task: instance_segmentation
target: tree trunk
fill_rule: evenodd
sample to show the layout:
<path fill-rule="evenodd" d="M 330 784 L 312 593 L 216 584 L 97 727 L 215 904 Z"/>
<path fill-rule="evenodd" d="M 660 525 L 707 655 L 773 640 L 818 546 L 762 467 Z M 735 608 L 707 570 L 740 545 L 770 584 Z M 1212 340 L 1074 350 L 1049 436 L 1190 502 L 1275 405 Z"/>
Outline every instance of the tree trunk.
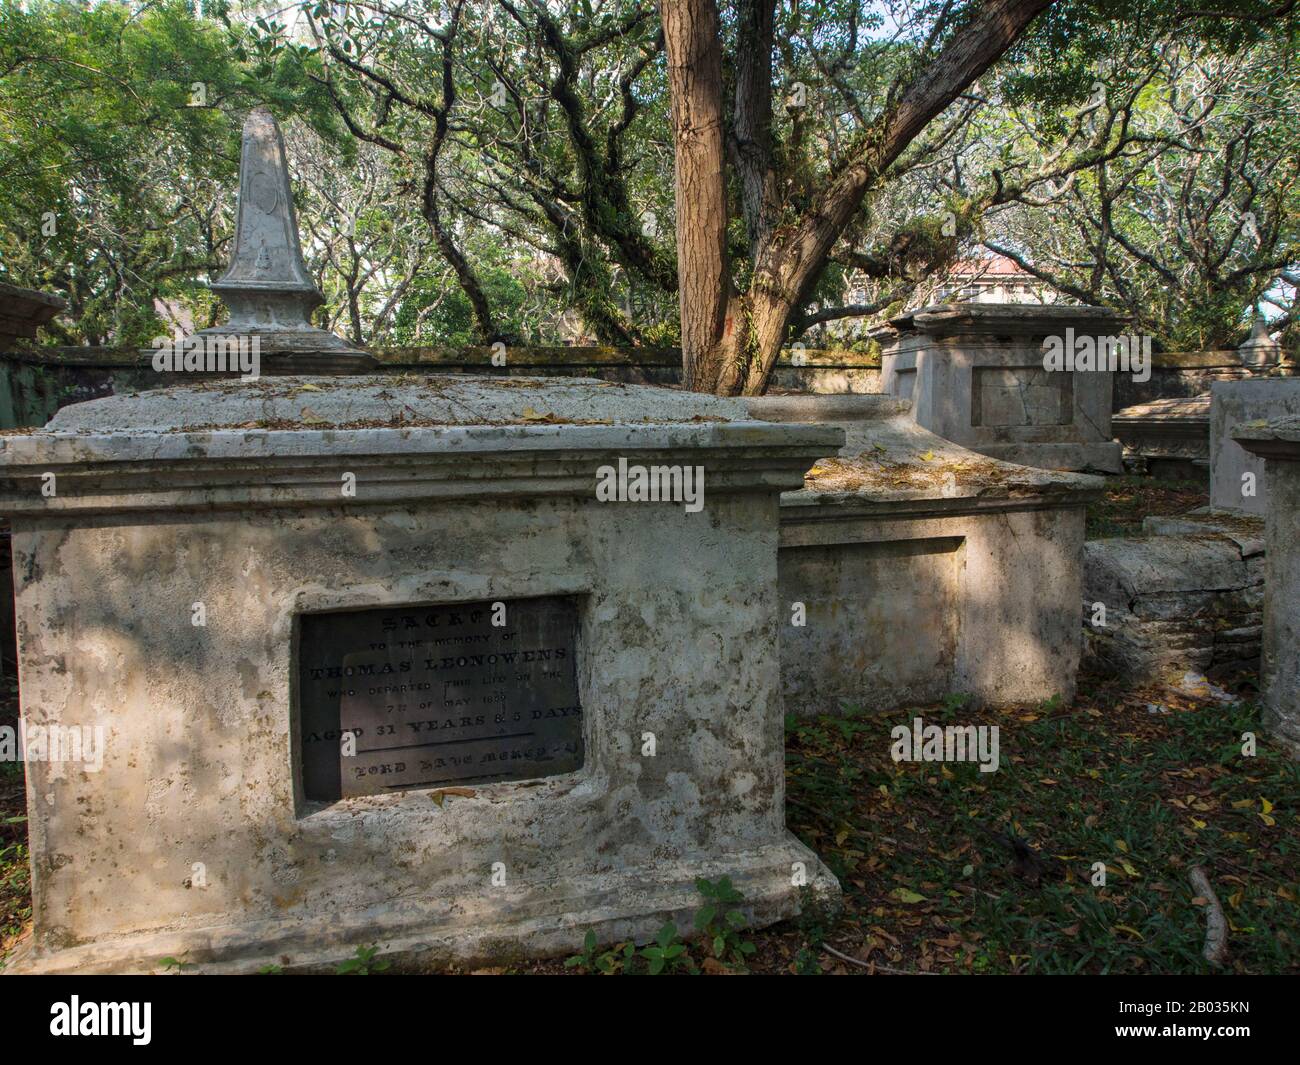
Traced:
<path fill-rule="evenodd" d="M 770 51 L 762 51 L 769 29 L 758 0 L 741 5 L 737 124 L 738 142 L 747 219 L 758 230 L 750 292 L 740 296 L 733 291 L 725 245 L 728 217 L 723 147 L 722 46 L 716 0 L 659 0 L 669 71 L 674 129 L 678 268 L 685 387 L 724 394 L 764 392 L 794 308 L 801 305 L 835 245 L 875 182 L 925 127 L 1016 42 L 1032 20 L 1056 0 L 988 0 L 916 76 L 855 155 L 847 159 L 813 198 L 813 204 L 795 224 L 777 233 L 764 225 L 766 175 L 764 138 L 770 122 L 771 95 L 759 92 L 752 78 L 770 67 Z"/>
<path fill-rule="evenodd" d="M 668 65 L 672 116 L 675 135 L 675 175 L 676 231 L 684 384 L 688 390 L 717 392 L 727 364 L 734 360 L 736 335 L 741 327 L 732 304 L 732 290 L 726 247 L 728 212 L 724 158 L 723 94 L 720 27 L 715 0 L 661 0 L 660 7 Z"/>

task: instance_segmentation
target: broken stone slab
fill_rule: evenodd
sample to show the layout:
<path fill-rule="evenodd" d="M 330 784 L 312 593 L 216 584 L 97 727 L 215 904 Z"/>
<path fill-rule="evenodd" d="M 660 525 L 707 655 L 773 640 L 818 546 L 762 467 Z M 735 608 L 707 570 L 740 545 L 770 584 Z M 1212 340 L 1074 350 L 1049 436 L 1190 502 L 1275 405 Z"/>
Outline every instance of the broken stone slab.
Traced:
<path fill-rule="evenodd" d="M 1143 519 L 1143 532 L 1149 535 L 1170 535 L 1215 536 L 1226 538 L 1236 545 L 1243 559 L 1263 555 L 1265 548 L 1264 521 L 1253 516 L 1212 513 L 1205 509 L 1198 509 L 1182 515 L 1172 516 L 1151 515 Z"/>
<path fill-rule="evenodd" d="M 1140 683 L 1170 682 L 1191 670 L 1198 673 L 1254 668 L 1258 657 L 1264 590 L 1264 561 L 1251 543 L 1197 528 L 1191 536 L 1165 532 L 1156 536 L 1094 540 L 1085 543 L 1083 609 L 1086 657 L 1096 671 L 1114 673 Z"/>
<path fill-rule="evenodd" d="M 1202 396 L 1163 398 L 1125 408 L 1115 413 L 1112 419 L 1113 431 L 1123 446 L 1126 462 L 1158 477 L 1208 477 L 1210 446 L 1210 396 Z"/>
<path fill-rule="evenodd" d="M 263 358 L 262 372 L 277 374 L 365 373 L 378 365 L 374 358 L 337 335 L 310 324 L 310 314 L 325 298 L 312 280 L 303 260 L 282 132 L 269 110 L 260 106 L 250 112 L 243 127 L 236 229 L 230 264 L 224 275 L 210 286 L 230 311 L 226 323 L 200 332 L 195 336 L 214 339 L 232 337 L 255 339 Z"/>
<path fill-rule="evenodd" d="M 783 612 L 780 647 L 786 710 L 797 715 L 840 714 L 851 708 L 887 710 L 963 693 L 977 703 L 1011 704 L 1073 698 L 1080 647 L 1077 616 L 1085 506 L 1103 490 L 1100 479 L 1008 464 L 971 452 L 916 425 L 905 401 L 883 395 L 767 397 L 745 401 L 752 415 L 768 420 L 833 426 L 845 432 L 845 446 L 815 463 L 801 489 L 784 493 L 781 502 L 780 600 Z"/>
<path fill-rule="evenodd" d="M 1266 512 L 1268 487 L 1264 459 L 1241 446 L 1235 438 L 1243 431 L 1263 425 L 1276 418 L 1300 414 L 1300 378 L 1268 377 L 1229 382 L 1214 382 L 1211 391 L 1211 509 L 1232 514 L 1249 514 L 1262 518 Z"/>
<path fill-rule="evenodd" d="M 913 419 L 928 430 L 970 449 L 1003 461 L 1051 469 L 1120 472 L 1121 446 L 1111 438 L 1113 374 L 1108 370 L 1051 370 L 1045 365 L 1045 344 L 1076 339 L 1093 344 L 1118 333 L 1128 318 L 1108 308 L 960 303 L 926 307 L 895 318 L 869 335 L 881 345 L 883 356 L 882 390 L 913 402 Z"/>
<path fill-rule="evenodd" d="M 585 380 L 274 378 L 151 391 L 65 407 L 46 429 L 0 437 L 0 509 L 12 520 L 24 727 L 102 730 L 101 762 L 30 761 L 27 771 L 33 881 L 33 934 L 7 968 L 24 972 L 150 971 L 167 955 L 218 972 L 329 971 L 361 947 L 412 968 L 574 952 L 590 929 L 601 943 L 650 939 L 668 919 L 685 929 L 701 903 L 695 878 L 732 877 L 755 924 L 792 917 L 806 897 L 835 898 L 835 877 L 785 829 L 782 710 L 777 642 L 778 494 L 801 486 L 808 466 L 843 442 L 835 428 L 760 422 L 739 401 Z M 620 462 L 704 468 L 701 512 L 676 503 L 600 502 L 601 471 Z M 533 748 L 533 704 L 542 683 L 572 685 L 568 769 L 548 773 L 549 748 Z M 345 749 L 359 707 L 404 725 L 435 722 L 438 746 L 410 739 Z M 378 791 L 322 799 L 306 769 L 323 758 L 354 784 L 353 757 Z M 573 626 L 521 627 L 514 612 L 538 601 L 572 612 Z M 516 658 L 493 662 L 456 634 L 515 634 Z M 502 603 L 506 628 L 459 628 Z M 305 730 L 322 712 L 338 714 L 338 729 Z M 313 688 L 315 673 L 340 679 L 333 695 Z M 441 794 L 453 758 L 462 793 Z M 532 761 L 506 780 L 497 766 Z"/>
<path fill-rule="evenodd" d="M 1237 428 L 1233 439 L 1248 452 L 1265 461 L 1268 486 L 1266 524 L 1267 554 L 1267 583 L 1264 606 L 1263 649 L 1261 670 L 1266 724 L 1269 730 L 1296 758 L 1300 758 L 1300 417 L 1294 414 L 1262 424 L 1247 423 Z"/>

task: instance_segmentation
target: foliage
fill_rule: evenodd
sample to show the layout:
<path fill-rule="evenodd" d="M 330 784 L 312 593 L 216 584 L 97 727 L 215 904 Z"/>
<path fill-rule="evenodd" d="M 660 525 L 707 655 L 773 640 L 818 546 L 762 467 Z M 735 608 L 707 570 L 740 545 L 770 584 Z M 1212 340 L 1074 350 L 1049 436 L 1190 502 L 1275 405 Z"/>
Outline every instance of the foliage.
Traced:
<path fill-rule="evenodd" d="M 358 946 L 354 955 L 340 963 L 336 969 L 336 975 L 370 975 L 384 972 L 391 967 L 391 963 L 385 959 L 374 960 L 378 949 L 374 946 L 367 947 Z"/>
<path fill-rule="evenodd" d="M 208 2 L 201 16 L 186 1 L 81 3 L 0 0 L 0 280 L 62 293 L 71 307 L 46 334 L 51 342 L 138 345 L 179 322 L 202 328 L 222 312 L 205 286 L 228 258 L 240 122 L 254 103 L 268 104 L 285 127 L 308 266 L 327 297 L 320 322 L 363 343 L 416 344 L 600 342 L 678 344 L 672 145 L 666 66 L 655 8 L 644 0 L 568 5 L 482 0 L 377 5 L 303 0 L 267 14 L 253 4 Z M 1300 119 L 1288 103 L 1298 90 L 1291 14 L 1266 19 L 1263 0 L 1158 3 L 1153 0 L 1058 0 L 999 64 L 930 123 L 871 189 L 792 310 L 788 331 L 813 343 L 860 342 L 862 326 L 935 295 L 954 259 L 993 249 L 1014 255 L 1071 297 L 1121 307 L 1167 348 L 1227 347 L 1240 341 L 1256 306 L 1290 329 L 1295 292 Z M 874 136 L 908 80 L 971 20 L 979 4 L 819 2 L 774 7 L 770 169 L 778 232 L 795 223 Z M 755 268 L 753 239 L 733 180 L 728 238 L 734 284 L 749 287 Z M 722 10 L 727 108 L 731 123 L 742 4 Z"/>
<path fill-rule="evenodd" d="M 694 924 L 714 958 L 730 961 L 739 966 L 745 966 L 747 957 L 755 952 L 755 946 L 751 941 L 741 938 L 740 933 L 746 929 L 748 921 L 739 905 L 744 900 L 727 875 L 712 883 L 705 878 L 696 878 L 696 888 L 706 901 L 695 915 Z"/>

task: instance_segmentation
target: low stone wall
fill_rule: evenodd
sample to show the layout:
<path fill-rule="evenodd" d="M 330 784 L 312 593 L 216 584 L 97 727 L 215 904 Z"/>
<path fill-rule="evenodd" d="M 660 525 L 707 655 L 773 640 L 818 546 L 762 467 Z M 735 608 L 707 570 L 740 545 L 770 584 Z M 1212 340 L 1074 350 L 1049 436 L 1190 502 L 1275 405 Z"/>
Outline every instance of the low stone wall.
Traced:
<path fill-rule="evenodd" d="M 766 420 L 815 422 L 844 428 L 847 445 L 834 457 L 819 461 L 806 478 L 805 489 L 782 495 L 778 580 L 782 619 L 780 648 L 786 712 L 804 716 L 841 712 L 850 707 L 887 710 L 960 692 L 980 703 L 1031 703 L 1057 696 L 1073 699 L 1080 648 L 1077 619 L 1085 504 L 1101 493 L 1101 479 L 1014 466 L 981 456 L 935 436 L 911 421 L 908 402 L 882 396 L 799 397 L 747 400 L 751 413 Z"/>
<path fill-rule="evenodd" d="M 107 396 L 193 382 L 213 375 L 158 372 L 151 366 L 151 356 L 135 349 L 30 347 L 0 354 L 0 429 L 43 426 L 58 410 L 70 404 Z M 373 352 L 380 363 L 379 373 L 396 374 L 424 372 L 517 376 L 555 376 L 588 377 L 632 383 L 674 385 L 681 381 L 681 357 L 679 349 L 621 349 L 606 347 L 507 347 L 504 366 L 494 365 L 492 347 L 447 348 L 383 348 Z M 819 393 L 865 393 L 880 391 L 880 357 L 842 350 L 794 349 L 784 352 L 773 375 L 773 390 Z"/>
<path fill-rule="evenodd" d="M 44 424 L 60 407 L 87 399 L 178 383 L 174 375 L 154 372 L 148 355 L 131 348 L 54 348 L 30 346 L 0 353 L 0 429 Z M 492 366 L 492 348 L 412 347 L 374 350 L 384 372 L 436 372 L 587 376 L 638 383 L 677 384 L 681 378 L 679 349 L 623 349 L 608 347 L 508 347 L 506 367 Z M 1113 411 L 1160 398 L 1207 394 L 1214 380 L 1231 380 L 1245 373 L 1237 351 L 1157 353 L 1153 358 L 1152 376 L 1148 382 L 1134 382 L 1128 374 L 1115 375 Z M 773 379 L 774 391 L 803 391 L 821 394 L 881 392 L 881 363 L 879 355 L 834 349 L 791 350 L 784 352 Z"/>
<path fill-rule="evenodd" d="M 1207 395 L 1214 381 L 1236 379 L 1250 374 L 1237 350 L 1191 352 L 1159 352 L 1152 355 L 1151 377 L 1146 381 L 1135 381 L 1130 374 L 1116 374 L 1114 388 L 1114 410 L 1119 411 L 1128 407 L 1161 399 Z"/>

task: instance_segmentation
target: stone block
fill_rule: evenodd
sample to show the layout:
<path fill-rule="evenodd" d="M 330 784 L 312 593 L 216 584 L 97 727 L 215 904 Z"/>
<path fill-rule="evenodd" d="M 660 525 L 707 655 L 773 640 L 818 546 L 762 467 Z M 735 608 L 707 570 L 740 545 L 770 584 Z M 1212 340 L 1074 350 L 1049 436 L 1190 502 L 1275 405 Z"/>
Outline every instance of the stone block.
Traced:
<path fill-rule="evenodd" d="M 1252 457 L 1265 460 L 1267 481 L 1266 550 L 1267 581 L 1264 595 L 1261 675 L 1266 726 L 1271 734 L 1295 756 L 1300 759 L 1300 416 L 1276 418 L 1263 425 L 1248 422 L 1237 429 L 1233 437 Z"/>
<path fill-rule="evenodd" d="M 1213 510 L 1263 517 L 1267 509 L 1267 481 L 1264 459 L 1242 447 L 1234 438 L 1242 431 L 1288 415 L 1300 415 L 1300 377 L 1262 377 L 1238 381 L 1213 383 L 1211 391 L 1210 446 L 1211 506 Z M 1247 474 L 1251 475 L 1253 482 L 1244 479 Z"/>

